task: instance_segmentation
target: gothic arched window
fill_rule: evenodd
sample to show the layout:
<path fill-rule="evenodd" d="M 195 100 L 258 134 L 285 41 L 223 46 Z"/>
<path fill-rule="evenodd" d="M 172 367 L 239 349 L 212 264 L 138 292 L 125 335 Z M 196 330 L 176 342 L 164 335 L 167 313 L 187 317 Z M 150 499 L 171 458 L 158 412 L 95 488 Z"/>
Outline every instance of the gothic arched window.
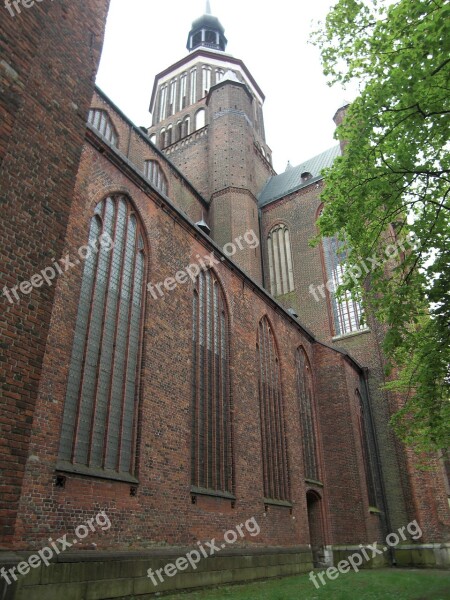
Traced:
<path fill-rule="evenodd" d="M 197 70 L 198 69 L 194 68 L 190 70 L 190 104 L 195 104 L 197 101 Z"/>
<path fill-rule="evenodd" d="M 310 364 L 304 349 L 300 347 L 296 353 L 296 368 L 297 390 L 299 402 L 300 417 L 302 426 L 303 442 L 303 449 L 305 469 L 305 478 L 319 481 L 320 477 L 317 454 L 316 431 L 313 379 Z"/>
<path fill-rule="evenodd" d="M 343 298 L 337 298 L 336 291 L 343 281 L 345 269 L 345 264 L 348 254 L 345 244 L 339 240 L 337 236 L 329 238 L 324 238 L 323 243 L 324 261 L 327 280 L 327 288 L 330 294 L 331 307 L 334 326 L 334 335 L 342 335 L 363 330 L 367 327 L 362 321 L 363 312 L 361 304 L 353 298 L 351 292 L 346 292 Z"/>
<path fill-rule="evenodd" d="M 103 110 L 95 109 L 90 109 L 88 117 L 88 122 L 108 141 L 114 146 L 117 146 L 118 142 L 118 136 L 115 128 L 107 112 Z"/>
<path fill-rule="evenodd" d="M 172 125 L 169 125 L 167 128 L 166 134 L 165 145 L 166 147 L 172 144 Z"/>
<path fill-rule="evenodd" d="M 188 116 L 184 118 L 183 125 L 183 137 L 188 137 L 186 136 L 190 135 L 190 117 Z"/>
<path fill-rule="evenodd" d="M 180 99 L 179 110 L 183 110 L 187 105 L 187 74 L 186 72 L 181 74 L 180 79 Z"/>
<path fill-rule="evenodd" d="M 217 70 L 216 68 L 216 84 L 222 81 L 224 77 L 225 73 L 226 72 L 222 69 L 218 68 Z"/>
<path fill-rule="evenodd" d="M 278 224 L 269 231 L 268 240 L 269 272 L 270 278 L 270 288 L 272 295 L 277 296 L 285 294 L 294 290 L 293 262 L 292 258 L 289 229 L 283 224 Z"/>
<path fill-rule="evenodd" d="M 202 88 L 203 86 L 202 94 L 203 96 L 208 94 L 209 90 L 211 86 L 211 79 L 212 69 L 209 65 L 204 65 L 202 68 L 203 77 L 202 80 Z"/>
<path fill-rule="evenodd" d="M 146 178 L 151 181 L 154 186 L 164 194 L 167 195 L 168 186 L 167 183 L 167 179 L 162 170 L 158 162 L 153 160 L 146 160 L 144 166 L 144 173 Z"/>
<path fill-rule="evenodd" d="M 262 456 L 265 498 L 288 501 L 290 494 L 289 487 L 288 464 L 281 380 L 281 370 L 274 337 L 268 320 L 266 316 L 259 322 L 257 345 L 257 355 L 259 371 L 259 394 L 262 444 Z"/>
<path fill-rule="evenodd" d="M 169 115 L 174 115 L 176 112 L 177 84 L 177 80 L 175 79 L 171 81 L 170 86 L 169 107 Z"/>
<path fill-rule="evenodd" d="M 166 118 L 167 100 L 167 84 L 166 84 L 162 86 L 161 85 L 160 94 L 159 119 L 160 122 Z"/>
<path fill-rule="evenodd" d="M 89 241 L 90 253 L 86 252 L 65 401 L 59 456 L 61 461 L 94 469 L 96 473 L 133 474 L 135 470 L 136 436 L 139 393 L 146 258 L 143 229 L 129 201 L 124 196 L 110 196 L 97 206 L 90 225 Z"/>
<path fill-rule="evenodd" d="M 194 400 L 192 458 L 192 485 L 198 488 L 232 493 L 232 486 L 231 408 L 230 404 L 228 319 L 224 295 L 220 285 L 213 271 L 207 270 L 201 272 L 197 278 L 193 300 L 193 396 Z"/>
<path fill-rule="evenodd" d="M 166 142 L 166 128 L 162 128 L 160 132 L 160 147 L 161 149 L 165 148 Z"/>
<path fill-rule="evenodd" d="M 195 115 L 195 129 L 196 131 L 204 127 L 205 127 L 206 121 L 206 113 L 205 109 L 199 109 Z"/>

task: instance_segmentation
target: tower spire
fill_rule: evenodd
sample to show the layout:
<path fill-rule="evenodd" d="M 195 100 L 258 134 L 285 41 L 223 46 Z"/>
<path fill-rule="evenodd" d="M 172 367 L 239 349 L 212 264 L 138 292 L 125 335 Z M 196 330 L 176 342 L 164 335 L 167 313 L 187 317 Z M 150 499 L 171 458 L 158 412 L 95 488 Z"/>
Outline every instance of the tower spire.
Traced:
<path fill-rule="evenodd" d="M 226 50 L 227 40 L 224 34 L 225 31 L 218 18 L 212 15 L 211 10 L 211 4 L 210 0 L 206 0 L 205 13 L 198 19 L 193 22 L 188 38 L 187 48 L 191 52 L 201 47 L 217 50 L 224 52 Z"/>

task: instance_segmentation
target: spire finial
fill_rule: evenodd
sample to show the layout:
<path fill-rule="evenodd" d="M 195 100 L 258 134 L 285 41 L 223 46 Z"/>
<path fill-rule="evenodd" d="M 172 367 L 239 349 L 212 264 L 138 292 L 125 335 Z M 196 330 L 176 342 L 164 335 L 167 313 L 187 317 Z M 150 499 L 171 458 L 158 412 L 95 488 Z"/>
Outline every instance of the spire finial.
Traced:
<path fill-rule="evenodd" d="M 204 14 L 208 14 L 211 15 L 212 13 L 211 14 L 211 9 L 210 0 L 206 0 L 206 13 Z"/>

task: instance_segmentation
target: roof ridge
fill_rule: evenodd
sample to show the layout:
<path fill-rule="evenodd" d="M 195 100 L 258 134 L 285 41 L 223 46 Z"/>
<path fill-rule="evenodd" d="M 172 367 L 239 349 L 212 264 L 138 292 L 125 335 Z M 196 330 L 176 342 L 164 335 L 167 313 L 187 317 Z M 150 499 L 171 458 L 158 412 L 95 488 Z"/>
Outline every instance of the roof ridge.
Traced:
<path fill-rule="evenodd" d="M 336 144 L 310 158 L 298 163 L 298 164 L 293 166 L 293 169 L 296 169 L 298 167 L 302 166 L 302 165 L 311 161 L 329 152 L 338 148 L 339 147 L 340 149 L 340 144 Z"/>
<path fill-rule="evenodd" d="M 271 177 L 265 184 L 258 197 L 258 202 L 259 206 L 263 206 L 281 198 L 311 184 L 311 183 L 320 180 L 323 169 L 331 166 L 336 158 L 340 153 L 340 144 L 335 145 L 284 172 Z M 301 176 L 308 172 L 309 177 Z"/>

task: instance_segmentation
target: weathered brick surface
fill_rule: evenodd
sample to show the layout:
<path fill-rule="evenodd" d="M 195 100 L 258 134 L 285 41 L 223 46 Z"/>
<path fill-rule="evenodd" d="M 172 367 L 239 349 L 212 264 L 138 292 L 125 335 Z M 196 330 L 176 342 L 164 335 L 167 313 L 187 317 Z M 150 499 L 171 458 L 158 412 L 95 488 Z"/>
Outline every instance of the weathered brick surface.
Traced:
<path fill-rule="evenodd" d="M 108 0 L 88 0 L 81 4 L 68 1 L 37 3 L 12 18 L 2 5 L 0 22 L 2 59 L 0 63 L 0 193 L 2 212 L 0 240 L 1 254 L 1 290 L 5 285 L 11 288 L 48 266 L 62 254 L 75 179 L 84 135 L 87 110 L 92 96 L 94 78 L 101 48 Z M 1 298 L 2 308 L 1 335 L 2 359 L 0 376 L 2 388 L 0 420 L 0 545 L 12 542 L 25 465 L 29 456 L 30 437 L 54 297 L 55 287 L 44 287 L 30 297 L 24 296 L 20 303 L 10 304 L 3 293 Z"/>
<path fill-rule="evenodd" d="M 83 3 L 43 3 L 6 24 L 8 62 L 0 64 L 2 80 L 0 148 L 3 213 L 2 284 L 11 287 L 85 244 L 95 205 L 110 194 L 124 194 L 133 205 L 142 222 L 148 248 L 147 282 L 159 283 L 214 250 L 220 262 L 215 268 L 229 308 L 234 490 L 236 501 L 191 494 L 190 482 L 192 398 L 192 283 L 181 285 L 158 300 L 146 294 L 137 460 L 137 493 L 132 495 L 129 483 L 66 473 L 66 487 L 56 486 L 58 449 L 83 266 L 65 272 L 52 287 L 42 287 L 12 306 L 2 297 L 6 311 L 1 325 L 3 353 L 0 458 L 1 546 L 16 550 L 35 550 L 104 510 L 113 522 L 110 531 L 92 533 L 78 548 L 85 550 L 95 547 L 116 552 L 166 546 L 195 547 L 197 540 L 209 541 L 254 516 L 262 529 L 259 536 L 242 539 L 241 545 L 294 547 L 310 545 L 306 492 L 313 491 L 321 497 L 322 541 L 325 545 L 370 543 L 382 537 L 382 517 L 369 511 L 355 392 L 361 385 L 362 369 L 341 348 L 369 371 L 370 398 L 392 531 L 417 517 L 424 532 L 424 541 L 442 541 L 448 516 L 442 472 L 418 472 L 415 457 L 395 440 L 387 421 L 403 400 L 383 392 L 382 329 L 370 319 L 370 332 L 333 340 L 327 301 L 316 302 L 307 288 L 325 282 L 320 249 L 307 245 L 315 233 L 321 182 L 265 207 L 261 216 L 262 248 L 238 251 L 231 264 L 219 250 L 251 228 L 260 235 L 256 195 L 273 172 L 260 147 L 267 153 L 261 121 L 255 130 L 252 99 L 240 83 L 224 82 L 199 103 L 207 108 L 206 127 L 166 149 L 168 160 L 97 90 L 91 106 L 107 110 L 119 134 L 117 151 L 84 125 L 93 90 L 92 78 L 98 60 L 107 2 L 90 0 Z M 292 507 L 264 503 L 256 346 L 258 323 L 264 315 L 271 323 L 279 351 Z M 282 221 L 290 228 L 294 265 L 295 291 L 279 301 L 287 308 L 292 306 L 322 343 L 318 342 L 247 276 L 258 282 L 268 279 L 265 242 L 269 228 Z M 321 482 L 305 481 L 295 359 L 298 346 L 303 346 L 313 368 Z M 143 177 L 144 160 L 157 160 L 169 181 L 166 199 Z M 215 244 L 191 225 L 203 216 L 210 223 Z"/>
<path fill-rule="evenodd" d="M 163 150 L 167 156 L 197 188 L 210 204 L 209 221 L 213 237 L 222 247 L 227 243 L 232 242 L 245 231 L 251 230 L 259 235 L 259 220 L 256 196 L 274 172 L 268 157 L 272 154 L 265 141 L 263 119 L 258 107 L 258 101 L 246 83 L 240 68 L 234 72 L 235 81 L 225 80 L 219 83 L 215 79 L 215 69 L 212 65 L 212 86 L 208 94 L 196 103 L 156 123 L 149 130 L 149 135 L 156 135 L 157 144 L 161 148 L 161 130 L 172 125 L 172 143 Z M 241 252 L 234 259 L 258 283 L 262 282 L 260 248 Z M 195 115 L 200 108 L 206 111 L 206 127 L 195 132 Z M 187 115 L 190 119 L 191 135 L 179 137 L 178 122 L 184 120 Z M 160 90 L 160 85 L 156 89 L 156 111 L 159 115 Z M 197 79 L 199 84 L 203 62 L 199 62 Z M 223 56 L 226 71 L 229 57 Z M 176 78 L 179 65 L 173 67 Z M 214 56 L 215 60 L 221 57 Z"/>
<path fill-rule="evenodd" d="M 403 405 L 404 399 L 382 389 L 386 380 L 385 369 L 386 365 L 382 350 L 384 328 L 372 318 L 368 317 L 369 330 L 353 335 L 334 337 L 329 296 L 323 297 L 317 287 L 327 282 L 321 246 L 311 247 L 309 243 L 317 234 L 316 223 L 321 207 L 320 195 L 323 182 L 315 183 L 272 203 L 262 210 L 262 232 L 265 281 L 269 282 L 267 250 L 265 241 L 271 228 L 278 223 L 284 223 L 289 227 L 293 258 L 295 291 L 277 298 L 286 307 L 294 306 L 300 319 L 319 339 L 332 346 L 344 349 L 368 370 L 368 381 L 371 411 L 376 435 L 376 448 L 372 446 L 372 455 L 379 454 L 384 489 L 389 514 L 386 525 L 393 531 L 417 518 L 421 524 L 426 542 L 446 539 L 449 523 L 448 500 L 441 466 L 436 457 L 430 457 L 428 462 L 431 472 L 421 472 L 419 460 L 399 442 L 389 424 L 389 418 Z M 310 284 L 316 292 L 316 298 L 310 291 Z"/>
<path fill-rule="evenodd" d="M 207 211 L 208 205 L 199 192 L 176 168 L 165 160 L 164 155 L 151 144 L 148 136 L 137 128 L 97 89 L 94 94 L 92 101 L 92 108 L 105 110 L 111 119 L 118 134 L 118 142 L 117 147 L 121 154 L 127 158 L 140 172 L 144 174 L 144 163 L 148 160 L 155 160 L 160 166 L 167 180 L 167 194 L 171 201 L 193 221 L 198 222 Z"/>
<path fill-rule="evenodd" d="M 223 536 L 224 532 L 254 515 L 261 527 L 261 536 L 244 540 L 247 544 L 291 546 L 309 543 L 308 525 L 294 356 L 297 347 L 302 344 L 310 356 L 317 382 L 328 379 L 333 364 L 342 374 L 341 386 L 327 392 L 329 406 L 350 395 L 350 386 L 360 377 L 355 366 L 343 361 L 342 355 L 326 348 L 320 349 L 326 369 L 314 361 L 314 345 L 300 328 L 242 274 L 225 260 L 216 268 L 229 305 L 231 332 L 231 361 L 236 504 L 224 499 L 199 497 L 196 505 L 191 502 L 190 485 L 191 389 L 191 371 L 192 283 L 184 285 L 156 300 L 147 294 L 142 384 L 139 449 L 139 482 L 137 496 L 130 497 L 130 484 L 68 474 L 66 487 L 62 489 L 54 486 L 60 429 L 82 269 L 72 270 L 58 281 L 42 381 L 40 385 L 30 449 L 33 460 L 28 462 L 14 548 L 38 548 L 49 534 L 71 531 L 81 522 L 101 509 L 106 510 L 113 524 L 110 531 L 90 536 L 86 543 L 112 549 L 143 548 L 156 544 L 193 545 L 197 540 Z M 156 284 L 213 249 L 206 238 L 200 237 L 169 204 L 163 209 L 164 204 L 138 174 L 125 174 L 111 162 L 114 153 L 105 146 L 103 154 L 87 143 L 83 152 L 66 240 L 67 252 L 86 243 L 88 225 L 96 203 L 110 193 L 124 193 L 132 200 L 143 222 L 150 250 L 148 281 Z M 271 506 L 264 508 L 258 390 L 255 351 L 258 322 L 266 314 L 271 321 L 280 351 L 293 509 Z M 344 507 L 349 487 L 356 507 L 351 513 L 352 529 L 345 531 L 336 514 L 330 516 L 331 525 L 327 530 L 327 542 L 357 542 L 365 536 L 368 521 L 361 489 L 362 473 L 355 433 L 350 426 L 340 432 L 333 425 L 335 447 L 346 447 L 346 459 L 353 465 L 346 475 L 346 485 L 333 488 L 333 502 L 339 494 Z M 351 422 L 352 410 L 348 400 L 342 400 L 343 421 Z M 324 479 L 332 481 L 332 461 L 324 461 Z"/>

